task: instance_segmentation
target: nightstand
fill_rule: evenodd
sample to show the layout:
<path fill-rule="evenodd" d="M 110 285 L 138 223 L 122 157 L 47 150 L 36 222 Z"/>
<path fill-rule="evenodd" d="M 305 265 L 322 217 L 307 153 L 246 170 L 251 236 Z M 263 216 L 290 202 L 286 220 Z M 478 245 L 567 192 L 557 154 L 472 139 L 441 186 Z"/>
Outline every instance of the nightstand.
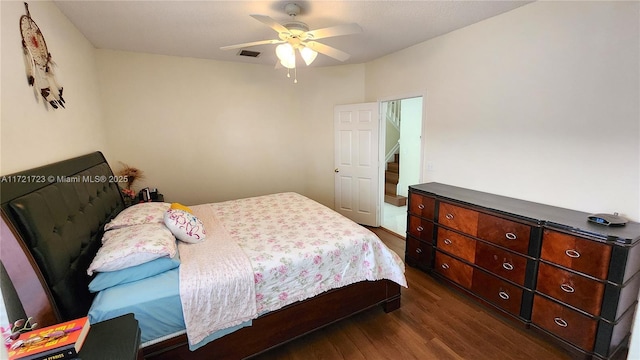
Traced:
<path fill-rule="evenodd" d="M 164 198 L 163 194 L 159 193 L 155 188 L 153 192 L 148 191 L 148 189 L 144 189 L 139 192 L 138 197 L 137 199 L 138 203 L 149 202 L 164 202 Z M 146 192 L 144 191 L 147 190 Z"/>
<path fill-rule="evenodd" d="M 140 360 L 144 358 L 140 347 L 140 331 L 138 322 L 131 313 L 116 318 L 104 321 L 91 325 L 88 335 L 78 355 L 83 360 Z"/>
<path fill-rule="evenodd" d="M 164 202 L 164 198 L 163 194 L 158 193 L 158 194 L 151 199 L 152 200 L 144 201 L 137 197 L 134 199 L 129 198 L 124 196 L 124 200 L 125 208 L 128 207 L 141 203 L 148 202 Z"/>

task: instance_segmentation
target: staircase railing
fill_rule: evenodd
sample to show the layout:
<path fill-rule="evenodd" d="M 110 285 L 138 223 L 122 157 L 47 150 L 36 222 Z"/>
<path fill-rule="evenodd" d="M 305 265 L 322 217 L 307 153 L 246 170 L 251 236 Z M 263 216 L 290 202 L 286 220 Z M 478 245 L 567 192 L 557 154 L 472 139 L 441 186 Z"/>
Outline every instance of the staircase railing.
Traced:
<path fill-rule="evenodd" d="M 386 155 L 385 158 L 385 164 L 392 162 L 393 159 L 395 154 L 398 153 L 399 153 L 400 141 L 398 141 L 390 150 Z"/>
<path fill-rule="evenodd" d="M 392 124 L 395 128 L 399 130 L 400 128 L 401 101 L 391 101 L 387 103 L 386 120 Z"/>

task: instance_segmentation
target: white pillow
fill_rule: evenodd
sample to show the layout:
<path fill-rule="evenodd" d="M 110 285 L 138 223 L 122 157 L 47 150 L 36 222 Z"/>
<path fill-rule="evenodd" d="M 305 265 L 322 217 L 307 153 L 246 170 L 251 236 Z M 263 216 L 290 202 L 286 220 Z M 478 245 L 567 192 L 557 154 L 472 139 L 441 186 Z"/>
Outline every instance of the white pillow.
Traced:
<path fill-rule="evenodd" d="M 106 231 L 120 228 L 128 226 L 155 223 L 163 223 L 164 212 L 172 205 L 170 203 L 158 202 L 148 202 L 144 203 L 140 203 L 129 207 L 120 212 L 115 218 L 105 225 L 104 230 Z"/>
<path fill-rule="evenodd" d="M 88 275 L 92 275 L 94 271 L 100 272 L 113 271 L 119 270 L 134 266 L 165 256 L 174 257 L 177 247 L 175 238 L 169 230 L 162 224 L 145 224 L 141 225 L 134 225 L 105 232 L 103 239 L 103 245 L 98 251 L 87 271 Z"/>
<path fill-rule="evenodd" d="M 166 226 L 177 239 L 189 243 L 197 243 L 203 240 L 207 236 L 202 222 L 194 215 L 186 211 L 178 209 L 170 209 L 164 213 L 164 223 Z"/>

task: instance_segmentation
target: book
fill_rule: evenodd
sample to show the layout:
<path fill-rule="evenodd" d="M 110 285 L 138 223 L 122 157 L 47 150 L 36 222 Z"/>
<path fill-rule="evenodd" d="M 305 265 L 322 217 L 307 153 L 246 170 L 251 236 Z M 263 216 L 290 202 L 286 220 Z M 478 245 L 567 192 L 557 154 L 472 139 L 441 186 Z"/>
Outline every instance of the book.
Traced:
<path fill-rule="evenodd" d="M 11 343 L 8 350 L 9 360 L 59 360 L 76 358 L 89 331 L 90 325 L 87 317 L 81 318 L 34 330 L 20 334 L 20 337 Z"/>

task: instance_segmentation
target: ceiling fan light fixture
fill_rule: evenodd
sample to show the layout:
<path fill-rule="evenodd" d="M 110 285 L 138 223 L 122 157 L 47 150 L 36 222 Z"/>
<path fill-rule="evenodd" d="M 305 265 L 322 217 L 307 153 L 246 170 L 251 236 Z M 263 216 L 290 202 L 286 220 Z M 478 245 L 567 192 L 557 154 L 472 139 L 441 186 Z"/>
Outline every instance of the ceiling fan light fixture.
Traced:
<path fill-rule="evenodd" d="M 276 50 L 276 54 L 281 64 L 285 67 L 290 69 L 295 67 L 295 51 L 292 45 L 288 43 L 277 45 Z"/>
<path fill-rule="evenodd" d="M 301 56 L 305 62 L 306 65 L 308 66 L 314 61 L 318 54 L 317 52 L 305 46 L 299 49 Z"/>
<path fill-rule="evenodd" d="M 227 50 L 267 44 L 278 45 L 275 50 L 278 61 L 275 68 L 281 65 L 288 69 L 287 73 L 289 78 L 292 68 L 295 76 L 296 70 L 296 50 L 300 52 L 300 56 L 307 66 L 311 65 L 319 53 L 341 61 L 346 61 L 351 56 L 347 53 L 315 40 L 358 33 L 362 32 L 362 28 L 355 23 L 310 30 L 308 24 L 296 20 L 296 16 L 300 14 L 301 10 L 300 6 L 294 3 L 287 3 L 284 10 L 290 17 L 290 21 L 281 23 L 266 15 L 252 14 L 250 16 L 269 27 L 278 33 L 278 39 L 263 40 L 221 47 L 220 50 Z"/>

